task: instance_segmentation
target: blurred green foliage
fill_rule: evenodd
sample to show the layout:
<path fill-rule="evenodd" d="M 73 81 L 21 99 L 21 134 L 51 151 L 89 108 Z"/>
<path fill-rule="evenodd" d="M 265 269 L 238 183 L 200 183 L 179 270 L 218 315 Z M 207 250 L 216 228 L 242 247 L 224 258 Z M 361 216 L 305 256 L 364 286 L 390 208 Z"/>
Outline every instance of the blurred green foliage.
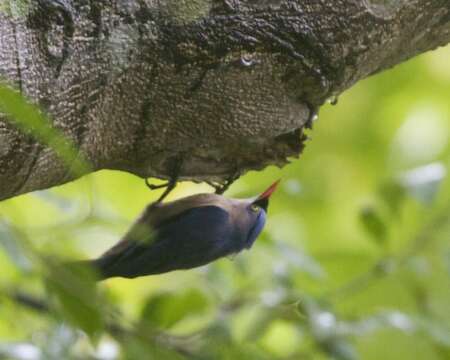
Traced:
<path fill-rule="evenodd" d="M 63 260 L 95 257 L 119 239 L 142 209 L 159 194 L 148 191 L 142 180 L 126 173 L 103 171 L 63 186 L 22 196 L 0 203 L 0 359 L 329 359 L 450 359 L 450 181 L 447 175 L 450 169 L 450 51 L 447 47 L 412 60 L 394 69 L 361 82 L 341 96 L 337 105 L 324 105 L 304 154 L 284 169 L 271 168 L 246 175 L 230 189 L 228 196 L 253 196 L 276 178 L 282 177 L 282 186 L 273 198 L 265 231 L 251 250 L 202 268 L 131 280 L 111 279 L 95 287 L 88 274 L 81 274 L 60 264 Z M 207 186 L 182 183 L 171 196 L 180 197 L 196 192 L 211 191 Z M 14 105 L 3 98 L 4 104 L 21 116 L 24 104 Z"/>
<path fill-rule="evenodd" d="M 23 131 L 33 133 L 31 134 L 43 144 L 47 145 L 56 152 L 61 159 L 65 162 L 72 173 L 77 177 L 90 171 L 90 165 L 83 159 L 70 141 L 63 136 L 61 132 L 54 128 L 37 106 L 31 104 L 23 98 L 19 92 L 11 88 L 0 83 L 0 112 L 8 115 L 8 118 L 13 122 L 15 126 Z"/>

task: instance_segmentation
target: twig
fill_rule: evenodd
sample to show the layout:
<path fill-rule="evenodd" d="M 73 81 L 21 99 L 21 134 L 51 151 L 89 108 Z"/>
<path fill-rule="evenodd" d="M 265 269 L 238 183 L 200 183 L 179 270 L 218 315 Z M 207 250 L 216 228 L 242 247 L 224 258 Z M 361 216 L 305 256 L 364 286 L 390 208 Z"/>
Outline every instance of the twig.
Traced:
<path fill-rule="evenodd" d="M 429 243 L 430 233 L 441 227 L 446 225 L 450 220 L 450 206 L 446 208 L 426 225 L 422 229 L 411 242 L 404 252 L 392 257 L 380 259 L 366 272 L 358 276 L 344 285 L 321 296 L 321 299 L 337 299 L 352 295 L 362 291 L 371 285 L 397 270 L 400 267 L 404 266 L 410 258 L 421 252 Z"/>
<path fill-rule="evenodd" d="M 105 326 L 106 331 L 115 338 L 119 340 L 129 337 L 137 338 L 146 342 L 157 343 L 177 352 L 182 355 L 189 357 L 193 356 L 192 352 L 180 343 L 177 338 L 161 332 L 145 332 L 139 331 L 138 327 L 132 324 L 131 328 L 127 328 L 115 321 L 108 321 Z M 13 291 L 4 290 L 0 294 L 2 294 L 16 303 L 21 306 L 37 312 L 42 315 L 52 315 L 52 308 L 46 301 L 33 295 L 20 291 L 15 290 Z"/>
<path fill-rule="evenodd" d="M 39 299 L 29 294 L 24 293 L 19 291 L 13 291 L 9 292 L 5 291 L 6 296 L 12 300 L 16 303 L 35 311 L 41 313 L 49 313 L 50 309 L 47 303 L 41 299 Z"/>

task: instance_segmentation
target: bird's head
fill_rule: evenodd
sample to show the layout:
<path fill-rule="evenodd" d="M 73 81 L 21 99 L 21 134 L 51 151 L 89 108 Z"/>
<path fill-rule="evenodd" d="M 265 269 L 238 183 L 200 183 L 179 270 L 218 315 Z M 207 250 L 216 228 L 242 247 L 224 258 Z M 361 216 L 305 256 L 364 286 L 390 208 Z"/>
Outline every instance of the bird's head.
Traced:
<path fill-rule="evenodd" d="M 262 230 L 265 224 L 267 211 L 268 211 L 269 199 L 278 186 L 279 180 L 274 183 L 258 196 L 250 199 L 245 200 L 240 202 L 240 218 L 236 220 L 241 224 L 241 228 L 247 230 L 245 248 L 250 248 Z"/>
<path fill-rule="evenodd" d="M 268 206 L 270 197 L 276 189 L 278 185 L 280 180 L 277 180 L 263 192 L 258 196 L 257 197 L 252 199 L 251 204 L 256 210 L 256 208 L 260 208 L 262 209 L 267 213 Z"/>

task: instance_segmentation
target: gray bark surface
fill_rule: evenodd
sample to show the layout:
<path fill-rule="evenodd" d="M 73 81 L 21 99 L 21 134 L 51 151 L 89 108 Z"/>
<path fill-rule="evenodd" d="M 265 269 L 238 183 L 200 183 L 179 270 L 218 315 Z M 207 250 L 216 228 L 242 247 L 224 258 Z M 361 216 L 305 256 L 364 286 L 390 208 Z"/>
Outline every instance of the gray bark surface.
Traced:
<path fill-rule="evenodd" d="M 303 131 L 316 107 L 348 88 L 357 81 L 450 41 L 450 2 L 446 0 L 190 0 L 62 0 L 12 1 L 0 0 L 0 76 L 41 108 L 90 163 L 93 169 L 119 169 L 144 177 L 169 177 L 175 161 L 182 159 L 181 172 L 182 179 L 205 180 L 221 180 L 233 173 L 262 168 L 270 164 L 283 165 L 288 157 L 298 156 L 304 145 Z M 0 200 L 31 191 L 46 188 L 72 180 L 74 176 L 52 150 L 35 140 L 31 133 L 18 130 L 5 113 L 0 115 Z"/>

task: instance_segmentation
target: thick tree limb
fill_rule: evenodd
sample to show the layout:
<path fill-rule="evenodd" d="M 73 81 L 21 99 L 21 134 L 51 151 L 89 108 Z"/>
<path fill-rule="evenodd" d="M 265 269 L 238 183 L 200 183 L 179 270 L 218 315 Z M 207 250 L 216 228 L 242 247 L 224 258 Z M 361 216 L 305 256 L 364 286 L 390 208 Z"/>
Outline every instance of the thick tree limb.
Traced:
<path fill-rule="evenodd" d="M 168 177 L 172 159 L 183 157 L 181 178 L 199 180 L 220 180 L 235 172 L 262 168 L 269 164 L 284 165 L 288 156 L 297 156 L 303 147 L 303 131 L 313 110 L 331 96 L 340 93 L 359 80 L 450 41 L 450 3 L 446 0 L 178 0 L 102 0 L 43 0 L 31 2 L 0 0 L 0 75 L 48 113 L 55 127 L 59 129 L 72 141 L 94 169 L 120 169 L 142 176 Z M 53 151 L 18 129 L 2 114 L 0 118 L 0 199 L 67 182 L 75 177 Z"/>

